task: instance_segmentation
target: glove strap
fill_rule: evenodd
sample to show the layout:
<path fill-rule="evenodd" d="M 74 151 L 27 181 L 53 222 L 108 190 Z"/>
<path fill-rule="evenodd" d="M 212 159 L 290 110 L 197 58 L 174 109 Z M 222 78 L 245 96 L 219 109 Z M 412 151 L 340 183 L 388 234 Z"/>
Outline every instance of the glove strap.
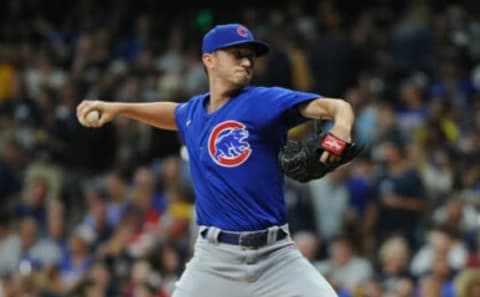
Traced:
<path fill-rule="evenodd" d="M 323 139 L 321 143 L 321 147 L 330 152 L 338 156 L 342 155 L 342 154 L 346 147 L 347 143 L 341 139 L 331 133 L 328 133 Z"/>

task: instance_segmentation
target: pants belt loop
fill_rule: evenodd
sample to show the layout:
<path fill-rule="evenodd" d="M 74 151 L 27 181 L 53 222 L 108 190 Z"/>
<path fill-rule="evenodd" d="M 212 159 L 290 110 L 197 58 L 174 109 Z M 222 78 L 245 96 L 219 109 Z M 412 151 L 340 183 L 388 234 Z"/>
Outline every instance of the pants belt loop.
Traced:
<path fill-rule="evenodd" d="M 203 225 L 199 225 L 198 228 L 198 233 L 201 234 L 205 231 L 206 232 L 208 232 L 204 230 L 208 230 L 208 226 Z"/>
<path fill-rule="evenodd" d="M 209 227 L 207 231 L 207 238 L 206 238 L 210 243 L 214 244 L 218 244 L 218 237 L 221 231 L 219 228 L 215 227 Z"/>
<path fill-rule="evenodd" d="M 283 232 L 285 232 L 289 237 L 290 235 L 289 225 L 287 224 L 280 226 L 280 230 L 281 228 Z"/>
<path fill-rule="evenodd" d="M 270 245 L 276 242 L 278 232 L 280 228 L 277 226 L 271 226 L 273 227 L 269 227 L 267 232 L 267 245 Z"/>

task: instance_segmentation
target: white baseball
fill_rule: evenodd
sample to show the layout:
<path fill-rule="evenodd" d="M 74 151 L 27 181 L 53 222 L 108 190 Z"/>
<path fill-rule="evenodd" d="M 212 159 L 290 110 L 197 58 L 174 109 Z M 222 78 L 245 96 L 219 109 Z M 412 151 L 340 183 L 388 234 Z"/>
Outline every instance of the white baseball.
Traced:
<path fill-rule="evenodd" d="M 91 111 L 85 116 L 85 121 L 89 123 L 93 123 L 99 120 L 100 119 L 100 115 L 99 111 L 95 110 Z"/>

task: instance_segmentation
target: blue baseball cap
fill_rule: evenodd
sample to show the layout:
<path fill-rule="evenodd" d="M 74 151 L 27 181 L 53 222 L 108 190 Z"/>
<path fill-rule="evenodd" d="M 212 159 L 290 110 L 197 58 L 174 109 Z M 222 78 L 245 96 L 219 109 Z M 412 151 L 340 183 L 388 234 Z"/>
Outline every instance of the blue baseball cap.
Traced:
<path fill-rule="evenodd" d="M 203 53 L 210 53 L 216 50 L 228 47 L 233 46 L 244 44 L 251 44 L 254 48 L 257 56 L 261 56 L 266 54 L 269 52 L 270 48 L 268 44 L 262 41 L 256 40 L 250 30 L 244 26 L 240 24 L 227 24 L 223 25 L 218 25 L 206 33 L 203 39 L 202 50 Z"/>

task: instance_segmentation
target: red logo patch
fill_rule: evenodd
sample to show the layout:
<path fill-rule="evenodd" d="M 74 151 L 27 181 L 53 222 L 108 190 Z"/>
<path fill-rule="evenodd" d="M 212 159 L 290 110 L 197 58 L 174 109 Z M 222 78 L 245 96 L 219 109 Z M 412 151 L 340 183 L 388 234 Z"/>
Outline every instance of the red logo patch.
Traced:
<path fill-rule="evenodd" d="M 247 28 L 243 26 L 238 26 L 237 31 L 238 35 L 244 38 L 247 38 L 249 34 L 249 32 Z"/>
<path fill-rule="evenodd" d="M 331 152 L 336 155 L 341 155 L 346 146 L 346 142 L 334 136 L 335 135 L 328 134 L 323 140 L 321 144 L 321 146 L 327 150 L 327 151 Z"/>
<path fill-rule="evenodd" d="M 208 148 L 210 156 L 215 163 L 224 167 L 235 167 L 246 161 L 250 155 L 252 151 L 249 144 L 246 140 L 250 134 L 243 123 L 231 120 L 220 123 L 215 126 L 210 134 L 208 142 Z"/>

